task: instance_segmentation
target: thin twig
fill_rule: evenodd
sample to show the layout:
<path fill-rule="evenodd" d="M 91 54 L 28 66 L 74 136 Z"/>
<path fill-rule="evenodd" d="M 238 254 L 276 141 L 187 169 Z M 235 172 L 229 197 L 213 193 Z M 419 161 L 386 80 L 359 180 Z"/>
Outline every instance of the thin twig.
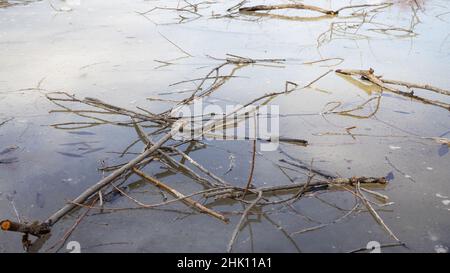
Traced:
<path fill-rule="evenodd" d="M 262 197 L 262 191 L 258 191 L 257 193 L 257 197 L 253 200 L 251 204 L 247 206 L 242 215 L 232 234 L 232 236 L 228 245 L 227 250 L 228 253 L 231 252 L 232 248 L 234 244 L 238 234 L 246 218 L 250 211 L 258 202 Z"/>
<path fill-rule="evenodd" d="M 252 159 L 251 163 L 250 172 L 248 179 L 247 184 L 244 191 L 242 199 L 244 199 L 246 194 L 247 194 L 248 190 L 250 187 L 252 183 L 254 171 L 255 166 L 256 152 L 256 144 L 257 144 L 256 140 L 253 140 L 253 143 L 252 148 L 253 146 L 252 153 Z"/>
<path fill-rule="evenodd" d="M 135 168 L 133 168 L 133 172 L 134 172 L 141 177 L 159 188 L 173 195 L 178 198 L 182 198 L 181 201 L 191 206 L 204 213 L 212 216 L 226 223 L 228 223 L 229 219 L 224 216 L 202 205 L 196 201 L 190 198 L 186 198 L 183 194 L 163 183 L 155 178 L 148 175 Z"/>
<path fill-rule="evenodd" d="M 367 199 L 362 192 L 360 188 L 360 184 L 359 181 L 356 185 L 356 190 L 358 194 L 358 196 L 366 207 L 370 213 L 379 225 L 381 225 L 386 232 L 394 239 L 398 242 L 400 242 L 400 240 L 398 238 L 390 229 L 384 222 L 382 219 L 375 210 Z"/>

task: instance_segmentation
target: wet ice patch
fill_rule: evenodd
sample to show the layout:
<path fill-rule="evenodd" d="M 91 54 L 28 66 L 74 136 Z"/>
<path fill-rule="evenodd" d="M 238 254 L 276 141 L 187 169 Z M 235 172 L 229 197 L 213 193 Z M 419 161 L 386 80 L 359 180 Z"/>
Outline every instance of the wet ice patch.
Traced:
<path fill-rule="evenodd" d="M 446 206 L 450 205 L 450 200 L 446 199 L 447 200 L 442 200 L 442 203 Z"/>
<path fill-rule="evenodd" d="M 438 150 L 438 155 L 441 157 L 445 155 L 449 152 L 449 146 L 446 144 L 442 144 Z"/>
<path fill-rule="evenodd" d="M 389 145 L 389 148 L 392 150 L 397 150 L 402 148 L 399 146 Z"/>
<path fill-rule="evenodd" d="M 77 135 L 95 135 L 95 133 L 87 131 L 70 131 L 66 133 Z"/>
<path fill-rule="evenodd" d="M 36 204 L 39 208 L 43 208 L 45 205 L 45 200 L 42 194 L 38 192 L 36 195 Z"/>
<path fill-rule="evenodd" d="M 391 181 L 394 180 L 394 174 L 392 171 L 390 172 L 386 175 L 386 179 L 387 181 Z"/>

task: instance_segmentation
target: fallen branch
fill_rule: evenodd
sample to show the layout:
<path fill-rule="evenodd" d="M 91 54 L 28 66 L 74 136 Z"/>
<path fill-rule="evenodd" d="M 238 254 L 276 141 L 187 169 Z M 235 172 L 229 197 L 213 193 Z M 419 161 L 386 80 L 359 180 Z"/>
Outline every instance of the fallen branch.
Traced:
<path fill-rule="evenodd" d="M 313 191 L 330 189 L 334 186 L 338 186 L 340 187 L 348 185 L 352 186 L 358 183 L 365 184 L 379 184 L 383 185 L 388 183 L 385 177 L 353 177 L 351 178 L 335 178 L 327 180 L 312 181 L 310 182 L 294 183 L 286 185 L 273 186 L 256 188 L 248 192 L 248 194 L 254 194 L 260 191 L 264 194 L 275 194 L 281 191 L 289 191 L 296 190 L 304 188 L 303 193 L 311 192 Z M 232 188 L 223 190 L 219 189 L 215 192 L 206 193 L 204 196 L 206 198 L 214 197 L 218 199 L 229 198 L 239 198 L 243 196 L 245 189 L 239 188 Z M 304 186 L 308 183 L 307 187 Z"/>
<path fill-rule="evenodd" d="M 298 9 L 315 11 L 321 13 L 328 15 L 338 15 L 342 11 L 346 9 L 358 8 L 369 7 L 382 6 L 391 5 L 390 3 L 372 4 L 363 4 L 359 5 L 345 6 L 335 10 L 329 10 L 314 6 L 297 3 L 295 4 L 290 4 L 268 5 L 260 5 L 248 7 L 243 7 L 239 8 L 239 12 L 248 12 L 267 11 L 283 9 Z"/>
<path fill-rule="evenodd" d="M 311 227 L 306 228 L 298 231 L 293 232 L 289 235 L 294 235 L 301 234 L 321 229 L 330 225 L 335 224 L 340 222 L 349 216 L 358 208 L 359 204 L 360 203 L 356 202 L 355 206 L 346 213 L 340 217 L 328 223 L 321 224 Z"/>
<path fill-rule="evenodd" d="M 379 225 L 382 226 L 385 231 L 394 239 L 398 242 L 400 242 L 400 241 L 397 237 L 384 222 L 382 219 L 375 210 L 362 192 L 360 187 L 360 183 L 358 182 L 355 187 L 358 195 L 357 196 L 359 197 L 370 213 Z"/>
<path fill-rule="evenodd" d="M 443 89 L 431 85 L 425 84 L 419 84 L 406 82 L 402 81 L 394 80 L 387 79 L 380 77 L 380 80 L 385 83 L 388 84 L 400 85 L 404 86 L 408 88 L 415 88 L 427 90 L 437 93 L 445 95 L 450 96 L 450 91 Z"/>
<path fill-rule="evenodd" d="M 151 147 L 135 158 L 95 184 L 83 192 L 83 193 L 73 200 L 73 203 L 65 204 L 65 206 L 55 213 L 45 221 L 45 224 L 52 226 L 59 220 L 69 212 L 77 206 L 74 203 L 82 203 L 88 199 L 89 197 L 105 187 L 114 181 L 123 174 L 127 171 L 131 169 L 137 164 L 160 148 L 163 144 L 169 140 L 173 135 L 181 127 L 182 123 L 180 123 L 173 130 L 168 133 L 163 137 L 156 143 Z"/>
<path fill-rule="evenodd" d="M 325 107 L 331 104 L 336 104 L 333 108 L 322 113 L 324 114 L 331 114 L 329 113 L 335 114 L 352 117 L 361 119 L 365 119 L 370 118 L 375 115 L 378 111 L 380 107 L 381 99 L 381 95 L 377 95 L 377 96 L 372 97 L 357 106 L 347 110 L 335 110 L 343 104 L 340 102 L 331 102 L 326 104 Z M 352 112 L 356 111 L 364 109 L 366 105 L 370 105 L 370 102 L 374 100 L 376 100 L 375 110 L 374 108 L 369 114 L 364 115 L 360 114 L 355 114 Z"/>
<path fill-rule="evenodd" d="M 187 173 L 196 180 L 204 186 L 207 187 L 212 187 L 217 186 L 208 180 L 200 176 L 192 170 L 187 166 L 178 162 L 175 160 L 168 154 L 161 149 L 156 150 L 161 156 L 161 157 L 169 163 L 181 169 Z M 143 142 L 147 147 L 150 147 L 151 145 L 155 145 L 155 143 L 149 139 L 139 124 L 135 122 L 134 125 L 136 131 L 138 135 Z"/>
<path fill-rule="evenodd" d="M 230 183 L 225 181 L 224 180 L 213 173 L 211 172 L 196 161 L 185 153 L 179 149 L 175 147 L 173 147 L 169 148 L 173 150 L 176 152 L 181 155 L 184 159 L 188 160 L 190 163 L 196 167 L 201 171 L 210 177 L 218 182 L 223 185 L 230 185 Z"/>
<path fill-rule="evenodd" d="M 4 220 L 0 222 L 1 229 L 4 231 L 8 231 L 17 232 L 25 234 L 29 234 L 33 235 L 37 237 L 41 237 L 41 236 L 49 233 L 50 231 L 50 226 L 45 223 L 43 223 L 35 222 L 30 224 L 24 223 L 20 223 L 14 222 L 10 220 Z"/>
<path fill-rule="evenodd" d="M 258 194 L 256 198 L 253 200 L 251 204 L 247 206 L 242 215 L 232 234 L 232 236 L 229 243 L 227 248 L 227 252 L 231 252 L 233 246 L 239 232 L 247 216 L 251 210 L 258 202 L 262 197 L 263 193 L 262 191 L 258 191 L 257 194 Z"/>
<path fill-rule="evenodd" d="M 318 12 L 329 15 L 337 15 L 339 11 L 328 10 L 318 7 L 309 5 L 301 4 L 282 4 L 278 5 L 260 5 L 248 7 L 243 7 L 239 8 L 239 12 L 249 12 L 262 11 L 266 11 L 284 9 L 299 9 L 310 10 Z"/>
<path fill-rule="evenodd" d="M 151 183 L 157 187 L 171 194 L 177 198 L 178 198 L 183 202 L 195 208 L 201 212 L 212 216 L 226 223 L 228 223 L 229 219 L 224 216 L 202 205 L 196 201 L 190 198 L 186 197 L 181 193 L 165 184 L 155 178 L 148 175 L 135 168 L 133 168 L 133 172 L 135 173 L 147 181 Z"/>
<path fill-rule="evenodd" d="M 47 251 L 54 249 L 55 247 L 59 245 L 58 251 L 64 244 L 71 235 L 76 228 L 86 216 L 89 212 L 91 209 L 89 206 L 84 213 L 80 216 L 78 217 L 74 223 L 64 234 L 61 238 L 50 247 L 49 247 Z M 98 201 L 99 197 L 97 197 L 92 201 L 91 206 L 92 206 Z"/>
<path fill-rule="evenodd" d="M 365 79 L 377 85 L 383 89 L 394 93 L 403 96 L 428 104 L 434 105 L 445 109 L 450 111 L 450 104 L 443 102 L 429 99 L 425 98 L 415 95 L 414 91 L 408 92 L 402 91 L 398 89 L 389 86 L 386 84 L 398 84 L 406 86 L 420 86 L 420 88 L 446 95 L 450 95 L 450 91 L 448 91 L 427 85 L 422 85 L 403 82 L 399 82 L 390 80 L 385 81 L 381 76 L 375 76 L 374 71 L 371 67 L 369 70 L 353 70 L 337 69 L 336 72 L 341 74 L 355 76 L 355 75 L 360 76 Z M 431 87 L 430 89 L 424 87 Z"/>
<path fill-rule="evenodd" d="M 252 184 L 253 177 L 255 165 L 256 153 L 256 144 L 257 144 L 256 140 L 253 140 L 253 143 L 252 148 L 253 146 L 252 153 L 252 158 L 250 172 L 248 179 L 247 184 L 246 186 L 243 194 L 243 198 L 245 198 L 245 196 Z"/>
<path fill-rule="evenodd" d="M 189 155 L 194 149 L 190 145 L 185 152 L 176 147 L 189 143 L 194 144 L 200 142 L 189 139 L 185 141 L 176 141 L 175 135 L 192 120 L 174 117 L 179 108 L 189 105 L 196 99 L 208 96 L 233 77 L 234 72 L 241 67 L 263 63 L 280 63 L 284 59 L 254 59 L 228 54 L 222 63 L 211 70 L 205 77 L 193 80 L 200 82 L 186 99 L 176 101 L 177 105 L 164 113 L 155 114 L 140 107 L 135 111 L 112 105 L 94 98 L 77 99 L 75 96 L 61 92 L 47 94 L 47 98 L 63 109 L 54 112 L 70 113 L 94 120 L 89 122 L 68 123 L 64 125 L 92 126 L 106 124 L 134 127 L 139 138 L 122 152 L 121 156 L 133 154 L 137 156 L 129 162 L 102 169 L 112 172 L 65 205 L 42 223 L 25 224 L 15 223 L 8 220 L 0 222 L 2 230 L 8 230 L 39 236 L 49 233 L 53 225 L 73 210 L 80 207 L 90 209 L 117 211 L 128 209 L 138 209 L 153 208 L 180 201 L 198 211 L 228 223 L 227 212 L 218 212 L 203 205 L 190 197 L 201 194 L 205 197 L 213 197 L 217 199 L 228 198 L 230 202 L 240 202 L 247 205 L 228 245 L 228 251 L 232 250 L 233 245 L 248 215 L 253 214 L 252 210 L 256 205 L 260 207 L 279 204 L 286 206 L 298 201 L 305 193 L 333 189 L 346 189 L 359 183 L 376 184 L 387 184 L 386 178 L 365 177 L 339 178 L 311 168 L 306 168 L 310 174 L 306 183 L 300 183 L 256 188 L 250 187 L 253 181 L 257 141 L 273 141 L 277 139 L 252 138 L 253 148 L 251 167 L 246 187 L 235 187 L 200 164 Z M 198 137 L 206 136 L 219 128 L 227 128 L 233 117 L 253 113 L 261 106 L 267 104 L 276 97 L 282 95 L 286 96 L 292 92 L 308 88 L 334 70 L 330 70 L 302 87 L 293 82 L 286 81 L 284 90 L 262 95 L 224 115 L 222 119 L 207 118 L 205 123 L 198 131 Z M 177 172 L 199 182 L 208 189 L 187 196 L 141 170 L 148 164 L 156 161 L 168 168 L 157 177 L 163 177 Z M 156 204 L 145 204 L 136 199 L 126 190 L 142 180 L 129 183 L 128 186 L 120 186 L 134 174 L 165 192 L 171 193 L 176 199 Z M 103 203 L 112 200 L 108 197 L 118 193 L 138 205 L 134 208 L 104 208 Z M 281 137 L 278 141 L 305 146 L 309 143 L 300 139 Z M 80 216 L 75 223 L 59 242 L 64 242 L 87 213 Z M 109 115 L 124 116 L 129 120 L 118 122 L 102 118 Z M 300 169 L 306 169 L 300 161 L 287 156 L 293 160 L 284 162 Z M 130 150 L 140 140 L 145 146 L 141 153 Z M 219 74 L 225 65 L 231 65 L 232 71 L 223 77 Z M 90 107 L 87 109 L 72 109 L 71 103 Z M 100 193 L 107 187 L 113 187 L 110 193 Z M 365 191 L 380 198 L 385 197 L 372 191 Z M 283 199 L 276 195 L 289 194 L 289 198 Z M 151 136 L 161 136 L 158 141 L 153 142 Z M 145 132 L 143 128 L 153 128 L 152 132 Z M 183 213 L 194 216 L 195 212 L 189 211 Z M 176 144 L 167 144 L 172 138 Z M 101 201 L 96 205 L 98 197 Z M 246 195 L 252 196 L 245 200 Z M 321 176 L 319 180 L 314 175 Z M 281 199 L 275 201 L 274 197 Z"/>

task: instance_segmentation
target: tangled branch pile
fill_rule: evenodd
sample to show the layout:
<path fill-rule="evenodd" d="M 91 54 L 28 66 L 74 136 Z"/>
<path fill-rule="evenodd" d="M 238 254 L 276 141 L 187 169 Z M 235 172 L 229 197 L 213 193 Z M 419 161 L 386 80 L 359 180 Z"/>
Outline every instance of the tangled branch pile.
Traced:
<path fill-rule="evenodd" d="M 221 200 L 226 199 L 246 205 L 228 246 L 228 251 L 232 250 L 233 245 L 246 218 L 254 208 L 280 204 L 292 204 L 300 201 L 305 194 L 319 191 L 336 190 L 350 191 L 361 201 L 351 212 L 355 212 L 360 205 L 364 206 L 395 241 L 399 240 L 386 225 L 373 207 L 373 205 L 384 206 L 368 200 L 363 191 L 375 197 L 387 199 L 387 197 L 367 188 L 371 185 L 385 185 L 388 181 L 383 177 L 360 177 L 341 178 L 303 164 L 294 158 L 287 158 L 279 161 L 292 167 L 308 171 L 307 179 L 301 182 L 263 187 L 256 187 L 252 180 L 256 149 L 253 150 L 251 173 L 246 187 L 239 187 L 221 177 L 192 158 L 187 150 L 183 151 L 180 146 L 187 143 L 202 143 L 199 139 L 177 140 L 173 137 L 186 126 L 187 120 L 173 116 L 172 112 L 182 105 L 189 105 L 198 99 L 210 95 L 232 76 L 220 76 L 220 69 L 226 65 L 230 65 L 236 68 L 251 64 L 284 61 L 277 59 L 252 59 L 232 55 L 224 63 L 216 67 L 202 79 L 199 87 L 170 110 L 157 114 L 142 108 L 137 111 L 112 105 L 94 98 L 79 99 L 65 92 L 48 93 L 47 98 L 61 108 L 52 112 L 72 113 L 89 121 L 54 124 L 55 128 L 75 129 L 106 124 L 128 127 L 135 132 L 139 140 L 131 144 L 124 153 L 138 142 L 142 142 L 145 148 L 139 155 L 123 164 L 102 168 L 110 174 L 87 189 L 76 198 L 65 205 L 42 223 L 36 222 L 29 224 L 3 220 L 0 227 L 4 230 L 24 233 L 25 246 L 29 248 L 33 245 L 28 239 L 28 234 L 47 239 L 52 227 L 66 215 L 80 208 L 87 209 L 86 213 L 81 215 L 73 229 L 69 230 L 63 241 L 64 242 L 84 215 L 91 209 L 108 210 L 104 203 L 108 194 L 117 193 L 129 199 L 140 208 L 153 208 L 177 202 L 181 202 L 194 210 L 226 223 L 230 221 L 225 215 L 202 203 L 193 197 L 200 196 L 208 200 Z M 224 118 L 206 122 L 201 131 L 203 135 L 228 123 L 230 115 L 237 113 L 247 118 L 257 114 L 258 107 L 267 103 L 277 96 L 287 96 L 291 93 L 309 87 L 332 71 L 329 71 L 302 87 L 292 83 L 287 83 L 285 90 L 266 94 L 251 100 Z M 161 190 L 173 196 L 173 199 L 156 204 L 145 204 L 131 196 L 120 187 L 132 175 L 136 175 Z M 183 193 L 156 178 L 144 170 L 146 166 L 158 161 L 172 170 L 188 177 L 203 187 L 201 191 L 190 193 Z M 296 142 L 307 146 L 307 140 L 287 139 L 289 143 Z M 126 121 L 115 121 L 105 117 L 126 117 Z M 293 232 L 292 235 L 303 233 L 305 231 Z M 78 106 L 89 107 L 83 110 Z M 268 141 L 263 139 L 253 141 Z M 289 196 L 283 199 L 284 194 Z"/>
<path fill-rule="evenodd" d="M 229 223 L 229 216 L 214 209 L 213 203 L 217 200 L 225 200 L 243 204 L 245 208 L 240 213 L 240 218 L 231 236 L 227 250 L 232 251 L 235 242 L 247 218 L 256 208 L 284 204 L 288 206 L 301 201 L 304 196 L 311 193 L 334 190 L 349 192 L 355 196 L 358 201 L 354 208 L 344 215 L 330 223 L 290 233 L 291 236 L 318 229 L 337 222 L 359 210 L 366 210 L 396 243 L 400 243 L 399 239 L 384 222 L 376 210 L 385 206 L 388 197 L 369 188 L 374 185 L 384 186 L 389 182 L 383 177 L 367 177 L 363 175 L 352 177 L 337 177 L 285 154 L 285 158 L 280 160 L 280 166 L 306 171 L 307 175 L 304 181 L 275 185 L 269 181 L 254 181 L 253 174 L 256 158 L 256 143 L 272 139 L 254 139 L 250 173 L 245 187 L 237 186 L 201 164 L 189 155 L 196 145 L 208 146 L 200 139 L 180 140 L 174 137 L 189 125 L 189 119 L 181 118 L 174 114 L 180 107 L 191 105 L 197 100 L 210 96 L 233 77 L 237 70 L 249 65 L 273 63 L 283 63 L 284 59 L 256 59 L 228 54 L 222 61 L 201 79 L 194 79 L 200 84 L 188 96 L 179 101 L 170 109 L 161 113 L 154 113 L 144 108 L 128 109 L 113 105 L 95 98 L 80 99 L 73 95 L 63 92 L 48 93 L 46 98 L 60 108 L 51 112 L 58 113 L 68 113 L 84 119 L 84 121 L 53 124 L 56 129 L 77 129 L 103 125 L 124 126 L 135 132 L 138 140 L 130 144 L 121 155 L 127 154 L 129 149 L 140 142 L 144 148 L 140 154 L 128 161 L 121 164 L 102 168 L 108 175 L 88 188 L 77 197 L 63 206 L 43 222 L 19 223 L 9 220 L 0 221 L 2 230 L 24 233 L 24 247 L 29 248 L 38 243 L 29 241 L 28 235 L 32 235 L 46 241 L 53 226 L 67 215 L 79 209 L 85 209 L 72 227 L 58 243 L 63 243 L 90 210 L 118 211 L 126 208 L 109 208 L 105 205 L 108 195 L 118 194 L 136 204 L 135 209 L 149 209 L 180 202 L 194 211 L 214 218 L 225 224 Z M 330 73 L 332 69 L 303 86 L 287 81 L 284 90 L 265 94 L 249 101 L 239 108 L 219 119 L 210 119 L 199 129 L 200 137 L 207 135 L 236 121 L 235 116 L 242 122 L 258 114 L 258 109 L 278 96 L 288 96 L 292 93 L 309 87 Z M 392 86 L 425 89 L 446 96 L 450 95 L 449 91 L 430 86 L 385 79 L 375 75 L 373 70 L 340 70 L 335 71 L 342 75 L 358 76 L 390 92 L 418 101 L 450 110 L 450 104 L 443 102 L 429 99 L 416 95 L 413 91 L 407 92 Z M 303 9 L 317 12 L 331 16 L 336 16 L 344 10 L 358 8 L 385 8 L 392 4 L 346 6 L 335 10 L 329 10 L 302 4 L 264 5 L 244 7 L 244 1 L 228 10 L 227 16 L 235 16 L 239 14 L 257 13 L 279 9 Z M 138 177 L 165 193 L 169 194 L 174 198 L 155 204 L 145 204 L 134 197 L 121 186 L 132 176 Z M 190 193 L 184 193 L 152 175 L 145 168 L 152 164 L 161 164 L 172 171 L 185 176 L 202 187 L 202 190 Z M 196 18 L 200 16 L 198 4 L 169 10 L 183 11 Z M 279 141 L 304 146 L 309 145 L 307 140 L 280 137 Z M 336 111 L 336 107 L 325 113 L 349 115 L 356 109 Z M 229 74 L 221 75 L 221 70 L 227 66 L 233 68 Z M 145 15 L 162 8 L 155 8 L 139 14 Z M 269 182 L 270 186 L 261 187 L 262 182 Z M 181 147 L 187 144 L 192 144 L 185 151 Z M 362 108 L 373 98 L 357 108 Z M 376 98 L 379 106 L 381 95 Z M 381 204 L 373 200 L 382 200 Z M 180 21 L 187 20 L 185 16 Z"/>

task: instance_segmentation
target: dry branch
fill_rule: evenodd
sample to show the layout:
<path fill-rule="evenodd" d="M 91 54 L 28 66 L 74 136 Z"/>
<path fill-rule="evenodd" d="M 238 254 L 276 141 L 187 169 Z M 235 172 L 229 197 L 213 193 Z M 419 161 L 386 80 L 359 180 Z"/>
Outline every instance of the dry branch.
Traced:
<path fill-rule="evenodd" d="M 232 234 L 232 236 L 229 243 L 227 248 L 227 252 L 231 252 L 233 246 L 239 232 L 247 216 L 251 210 L 258 202 L 262 197 L 262 191 L 258 191 L 257 193 L 257 197 L 251 202 L 244 211 L 237 225 Z"/>
<path fill-rule="evenodd" d="M 200 176 L 196 173 L 190 168 L 184 164 L 182 164 L 173 159 L 172 157 L 161 149 L 158 149 L 158 152 L 164 160 L 165 160 L 169 163 L 181 169 L 192 177 L 201 184 L 206 187 L 212 187 L 217 186 L 213 183 L 212 183 L 208 180 Z M 149 147 L 155 143 L 149 139 L 139 124 L 135 122 L 134 125 L 136 131 L 138 135 L 143 142 L 147 147 Z"/>
<path fill-rule="evenodd" d="M 35 222 L 30 224 L 24 223 L 20 223 L 14 222 L 10 220 L 4 220 L 0 222 L 1 229 L 4 231 L 9 231 L 16 232 L 33 235 L 37 237 L 41 237 L 41 236 L 49 233 L 50 231 L 50 226 L 44 223 Z"/>
<path fill-rule="evenodd" d="M 293 4 L 289 4 L 269 5 L 260 5 L 247 7 L 243 7 L 239 8 L 239 12 L 248 12 L 267 11 L 283 9 L 297 9 L 314 11 L 328 15 L 338 15 L 342 11 L 348 9 L 356 8 L 373 7 L 377 7 L 381 6 L 392 5 L 390 3 L 370 4 L 366 4 L 346 6 L 340 8 L 335 10 L 330 10 L 315 6 L 297 3 Z"/>
<path fill-rule="evenodd" d="M 301 190 L 305 193 L 313 191 L 330 189 L 334 186 L 340 187 L 345 186 L 352 186 L 358 183 L 365 184 L 379 184 L 383 185 L 387 183 L 386 177 L 354 177 L 350 178 L 336 178 L 325 180 L 321 180 L 308 182 L 295 183 L 284 185 L 255 188 L 257 189 L 251 189 L 248 194 L 254 194 L 260 191 L 264 194 L 276 194 L 283 191 Z M 215 192 L 212 192 L 204 194 L 204 197 L 208 198 L 213 197 L 220 199 L 225 198 L 240 198 L 244 195 L 245 189 L 240 188 L 236 188 L 223 190 L 219 189 Z"/>
<path fill-rule="evenodd" d="M 429 99 L 425 98 L 415 95 L 414 91 L 408 92 L 403 91 L 389 86 L 386 84 L 397 84 L 407 86 L 416 87 L 420 86 L 419 88 L 446 95 L 450 95 L 450 91 L 445 90 L 427 85 L 422 85 L 410 83 L 395 81 L 390 80 L 386 81 L 380 76 L 376 76 L 373 69 L 371 68 L 368 70 L 350 70 L 340 69 L 336 70 L 336 73 L 345 74 L 343 75 L 359 76 L 366 80 L 367 80 L 380 87 L 384 90 L 392 92 L 396 94 L 416 100 L 424 103 L 434 105 L 446 109 L 450 111 L 450 104 L 443 102 Z M 432 88 L 426 88 L 430 86 Z"/>
<path fill-rule="evenodd" d="M 179 154 L 185 159 L 189 161 L 190 163 L 196 167 L 201 171 L 216 181 L 223 185 L 231 185 L 229 184 L 231 183 L 227 182 L 210 171 L 196 161 L 185 153 L 175 147 L 170 147 L 170 148 Z"/>
<path fill-rule="evenodd" d="M 400 242 L 400 241 L 397 237 L 384 222 L 382 219 L 375 210 L 362 192 L 360 187 L 360 183 L 358 182 L 355 186 L 358 196 L 379 225 L 382 226 L 385 231 L 394 239 L 398 242 Z"/>
<path fill-rule="evenodd" d="M 206 168 L 187 154 L 193 150 L 181 151 L 178 147 L 193 140 L 171 144 L 167 144 L 190 120 L 173 117 L 179 107 L 188 105 L 198 98 L 209 96 L 228 80 L 234 77 L 235 71 L 248 65 L 284 62 L 284 59 L 255 59 L 228 54 L 222 63 L 210 70 L 205 77 L 193 81 L 200 81 L 196 89 L 187 97 L 168 111 L 158 114 L 139 108 L 139 112 L 112 105 L 94 98 L 79 99 L 67 93 L 61 92 L 46 94 L 47 98 L 63 109 L 55 112 L 71 113 L 94 121 L 63 123 L 56 127 L 75 125 L 87 127 L 104 124 L 123 125 L 134 128 L 139 139 L 128 146 L 122 154 L 138 154 L 135 158 L 126 163 L 103 169 L 113 172 L 93 185 L 48 218 L 44 223 L 22 224 L 5 220 L 0 223 L 3 230 L 15 231 L 38 236 L 49 233 L 52 226 L 73 210 L 80 207 L 91 209 L 118 211 L 128 209 L 153 208 L 179 201 L 201 212 L 227 223 L 228 219 L 223 214 L 210 209 L 190 197 L 201 194 L 206 198 L 211 197 L 218 199 L 229 198 L 231 202 L 240 202 L 247 205 L 227 247 L 230 252 L 247 216 L 256 205 L 263 206 L 297 202 L 304 193 L 358 185 L 362 183 L 371 184 L 387 184 L 386 178 L 365 177 L 339 178 L 311 168 L 306 168 L 310 173 L 307 182 L 256 188 L 250 187 L 253 181 L 257 140 L 272 141 L 272 139 L 253 139 L 252 163 L 246 187 L 235 187 Z M 291 92 L 308 88 L 334 70 L 329 70 L 302 87 L 295 83 L 286 81 L 285 90 L 265 94 L 252 100 L 218 120 L 211 119 L 204 124 L 199 132 L 200 137 L 221 126 L 226 127 L 230 116 L 243 112 L 252 113 L 278 96 L 291 94 Z M 168 169 L 167 173 L 179 172 L 192 178 L 207 188 L 207 190 L 185 195 L 157 179 L 140 170 L 150 163 L 155 161 L 165 164 Z M 176 199 L 156 204 L 147 205 L 130 196 L 120 185 L 134 174 L 158 188 L 173 195 Z M 98 196 L 103 188 L 113 186 L 112 192 L 117 192 L 133 201 L 139 206 L 135 208 L 104 208 L 103 204 L 108 194 Z M 307 141 L 300 139 L 280 137 L 279 141 L 307 146 Z M 146 146 L 141 153 L 133 153 L 129 150 L 140 141 Z M 104 117 L 110 115 L 127 117 L 129 121 L 121 122 L 111 121 Z M 268 199 L 278 194 L 292 194 L 290 198 L 273 201 Z M 303 163 L 293 160 L 284 162 L 300 169 L 306 169 Z M 228 65 L 232 67 L 231 72 L 224 76 L 220 75 L 221 69 Z M 71 108 L 70 103 L 89 107 L 89 109 L 75 110 Z M 67 238 L 84 216 L 83 214 L 76 223 L 63 238 Z M 203 173 L 202 177 L 188 166 L 188 162 Z M 153 142 L 150 136 L 161 135 L 157 142 Z M 143 128 L 153 127 L 154 131 L 147 133 Z M 244 199 L 247 194 L 255 198 L 251 201 Z M 95 205 L 99 197 L 102 201 L 100 205 Z M 335 11 L 328 14 L 336 14 L 345 7 Z M 181 156 L 181 161 L 175 160 L 176 156 Z M 366 191 L 379 197 L 375 192 Z M 173 44 L 187 55 L 181 48 Z M 314 175 L 321 176 L 317 180 Z"/>
<path fill-rule="evenodd" d="M 164 136 L 154 145 L 132 160 L 125 165 L 120 168 L 101 180 L 86 190 L 80 195 L 74 199 L 72 203 L 67 204 L 62 208 L 46 220 L 45 223 L 51 226 L 59 220 L 69 212 L 76 207 L 73 203 L 82 203 L 88 199 L 89 197 L 113 182 L 127 171 L 133 168 L 137 164 L 160 148 L 162 145 L 170 139 L 174 133 L 178 131 L 182 124 L 178 124 L 175 128 Z"/>
<path fill-rule="evenodd" d="M 147 181 L 151 183 L 157 187 L 171 194 L 177 198 L 181 199 L 180 200 L 188 205 L 193 207 L 200 211 L 200 212 L 205 213 L 214 217 L 226 223 L 230 220 L 219 213 L 216 212 L 202 205 L 196 201 L 183 195 L 183 194 L 163 183 L 155 178 L 148 175 L 143 172 L 139 171 L 138 169 L 134 168 L 133 171 L 135 173 Z"/>
<path fill-rule="evenodd" d="M 281 4 L 279 5 L 260 5 L 249 7 L 243 7 L 239 8 L 240 13 L 241 12 L 249 12 L 262 11 L 266 11 L 284 9 L 301 9 L 314 11 L 329 15 L 336 15 L 338 12 L 332 10 L 328 10 L 318 7 L 309 5 L 301 4 Z"/>
<path fill-rule="evenodd" d="M 249 189 L 252 184 L 253 176 L 255 167 L 256 153 L 256 144 L 257 144 L 256 140 L 253 140 L 252 151 L 252 158 L 250 172 L 248 179 L 247 184 L 244 191 L 243 196 L 244 199 L 245 197 L 245 196 Z"/>
<path fill-rule="evenodd" d="M 411 83 L 403 81 L 393 80 L 387 79 L 380 77 L 380 80 L 385 83 L 387 84 L 400 85 L 404 86 L 410 89 L 411 88 L 415 88 L 427 90 L 432 91 L 439 94 L 450 96 L 450 91 L 433 86 L 432 85 L 424 84 Z"/>

